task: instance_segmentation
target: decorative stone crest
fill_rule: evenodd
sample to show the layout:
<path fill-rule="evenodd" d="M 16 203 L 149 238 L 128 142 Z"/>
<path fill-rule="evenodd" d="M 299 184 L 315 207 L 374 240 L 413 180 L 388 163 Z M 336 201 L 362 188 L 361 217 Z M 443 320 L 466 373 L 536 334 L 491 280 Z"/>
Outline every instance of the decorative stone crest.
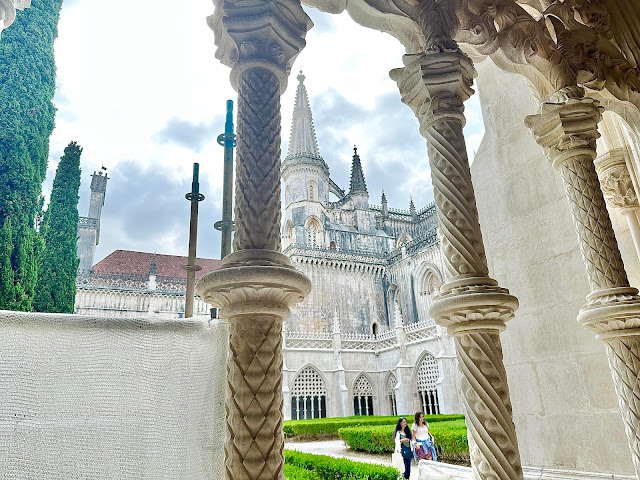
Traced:
<path fill-rule="evenodd" d="M 604 154 L 598 157 L 595 162 L 596 167 L 605 199 L 612 206 L 621 209 L 625 214 L 627 210 L 640 207 L 634 185 L 627 167 L 626 160 L 627 152 L 625 148 L 617 148 L 608 151 Z"/>
<path fill-rule="evenodd" d="M 215 0 L 215 13 L 208 18 L 209 26 L 215 31 L 215 42 L 217 46 L 216 57 L 224 64 L 232 68 L 231 83 L 237 90 L 240 76 L 244 70 L 259 67 L 264 68 L 274 73 L 279 79 L 281 94 L 286 89 L 288 76 L 294 60 L 305 45 L 304 37 L 313 24 L 302 8 L 299 1 L 291 0 L 275 0 L 267 2 L 260 0 Z"/>

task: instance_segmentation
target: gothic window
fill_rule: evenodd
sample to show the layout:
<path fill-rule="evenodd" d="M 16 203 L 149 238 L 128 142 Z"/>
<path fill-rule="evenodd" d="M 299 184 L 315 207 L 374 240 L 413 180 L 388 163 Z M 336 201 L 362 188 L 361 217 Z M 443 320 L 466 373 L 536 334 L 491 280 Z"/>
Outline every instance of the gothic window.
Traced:
<path fill-rule="evenodd" d="M 426 414 L 439 414 L 440 410 L 437 389 L 437 382 L 439 375 L 439 368 L 436 360 L 431 354 L 426 353 L 423 358 L 418 367 L 417 376 L 417 388 L 421 403 L 422 411 Z"/>
<path fill-rule="evenodd" d="M 330 250 L 336 250 L 336 243 L 333 241 L 331 241 L 330 244 Z"/>
<path fill-rule="evenodd" d="M 320 245 L 320 233 L 322 228 L 319 222 L 315 217 L 311 217 L 308 221 L 306 226 L 307 236 L 307 245 L 313 248 L 318 248 Z"/>
<path fill-rule="evenodd" d="M 291 405 L 292 419 L 301 419 L 326 418 L 326 388 L 323 379 L 315 368 L 308 366 L 299 372 L 294 381 L 291 397 Z"/>
<path fill-rule="evenodd" d="M 316 183 L 314 181 L 310 181 L 308 185 L 309 193 L 309 200 L 312 201 L 317 201 L 318 199 L 318 195 L 317 197 L 318 192 Z"/>
<path fill-rule="evenodd" d="M 292 225 L 291 221 L 287 221 L 284 232 L 283 247 L 284 248 L 285 248 L 293 243 L 293 232 Z"/>
<path fill-rule="evenodd" d="M 353 391 L 354 415 L 374 415 L 373 406 L 373 389 L 371 384 L 365 375 L 361 374 L 354 383 Z"/>
<path fill-rule="evenodd" d="M 387 391 L 387 395 L 389 403 L 391 415 L 398 415 L 397 411 L 396 392 L 397 381 L 396 377 L 393 372 L 390 372 L 387 379 L 387 386 L 386 384 Z"/>

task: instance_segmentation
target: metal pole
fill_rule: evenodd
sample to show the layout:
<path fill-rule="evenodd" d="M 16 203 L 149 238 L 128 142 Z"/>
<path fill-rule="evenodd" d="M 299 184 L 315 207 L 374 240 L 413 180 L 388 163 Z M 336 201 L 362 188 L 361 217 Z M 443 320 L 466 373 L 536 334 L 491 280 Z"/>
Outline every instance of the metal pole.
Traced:
<path fill-rule="evenodd" d="M 193 169 L 192 191 L 185 195 L 185 198 L 191 202 L 190 225 L 188 260 L 188 264 L 182 267 L 187 271 L 187 281 L 185 297 L 185 310 L 184 317 L 189 318 L 193 316 L 195 277 L 196 271 L 201 270 L 201 266 L 196 265 L 197 226 L 198 220 L 198 203 L 205 198 L 203 194 L 199 193 L 199 164 L 194 162 Z"/>
<path fill-rule="evenodd" d="M 233 115 L 233 100 L 227 100 L 227 107 L 225 127 L 225 133 L 218 136 L 217 141 L 219 145 L 224 146 L 224 165 L 223 188 L 223 205 L 222 220 L 215 223 L 213 227 L 222 232 L 221 243 L 221 259 L 231 253 L 232 235 L 233 227 L 234 223 L 232 219 L 233 181 L 233 149 L 236 145 L 236 135 L 234 134 Z"/>

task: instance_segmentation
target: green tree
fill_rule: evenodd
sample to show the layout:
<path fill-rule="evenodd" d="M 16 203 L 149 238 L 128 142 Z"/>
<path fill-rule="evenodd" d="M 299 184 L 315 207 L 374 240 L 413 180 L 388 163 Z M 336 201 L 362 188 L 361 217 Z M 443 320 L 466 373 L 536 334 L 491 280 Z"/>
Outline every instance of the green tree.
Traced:
<path fill-rule="evenodd" d="M 34 310 L 44 312 L 73 313 L 76 293 L 75 282 L 79 261 L 77 257 L 78 195 L 80 184 L 80 160 L 82 149 L 76 142 L 71 142 L 65 149 L 64 154 L 59 163 L 54 180 L 50 201 L 46 214 L 46 225 L 42 228 L 44 232 L 44 251 L 39 266 L 36 291 L 33 304 Z"/>
<path fill-rule="evenodd" d="M 0 274 L 2 307 L 23 310 L 31 310 L 37 275 L 37 251 L 39 242 L 34 223 L 41 191 L 41 185 L 46 173 L 49 148 L 49 138 L 54 127 L 55 108 L 52 102 L 55 90 L 55 65 L 53 48 L 62 0 L 33 0 L 30 8 L 19 12 L 14 23 L 2 33 L 0 41 L 0 230 Z M 5 283 L 13 280 L 13 288 Z"/>

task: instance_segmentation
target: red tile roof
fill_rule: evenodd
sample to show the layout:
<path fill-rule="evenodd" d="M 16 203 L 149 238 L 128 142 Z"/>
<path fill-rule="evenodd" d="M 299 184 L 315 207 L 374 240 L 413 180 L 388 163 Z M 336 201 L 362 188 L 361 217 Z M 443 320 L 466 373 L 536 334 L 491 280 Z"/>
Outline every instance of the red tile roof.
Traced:
<path fill-rule="evenodd" d="M 98 275 L 116 276 L 120 275 L 125 276 L 148 277 L 150 268 L 154 257 L 154 253 L 123 250 L 116 250 L 93 266 L 93 272 Z M 186 280 L 186 270 L 182 269 L 182 266 L 188 264 L 186 256 L 155 254 L 156 260 L 156 273 L 158 277 Z M 221 261 L 217 259 L 212 259 L 198 258 L 196 264 L 203 268 L 196 272 L 196 280 L 213 270 L 220 268 Z"/>

